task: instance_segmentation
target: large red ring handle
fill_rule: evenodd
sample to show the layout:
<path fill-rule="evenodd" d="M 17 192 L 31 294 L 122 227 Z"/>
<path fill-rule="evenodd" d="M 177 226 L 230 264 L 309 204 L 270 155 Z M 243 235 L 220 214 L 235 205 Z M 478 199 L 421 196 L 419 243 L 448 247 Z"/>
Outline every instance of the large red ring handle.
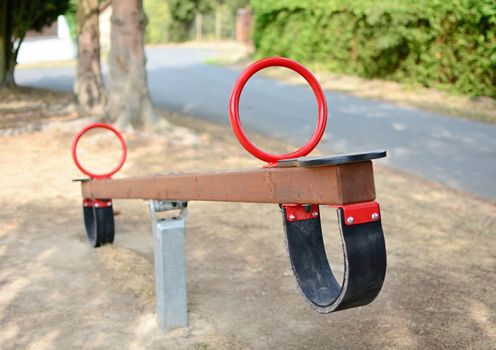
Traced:
<path fill-rule="evenodd" d="M 327 103 L 322 89 L 319 83 L 312 73 L 305 67 L 296 61 L 282 57 L 270 57 L 254 62 L 244 70 L 238 78 L 231 93 L 229 110 L 232 129 L 242 146 L 250 153 L 254 156 L 264 161 L 271 163 L 275 163 L 279 160 L 305 156 L 313 150 L 318 144 L 324 133 L 327 121 Z M 272 154 L 263 151 L 253 144 L 246 135 L 241 126 L 239 111 L 239 104 L 241 93 L 246 83 L 254 74 L 263 69 L 271 66 L 279 66 L 291 69 L 301 75 L 308 83 L 314 92 L 318 106 L 318 121 L 314 133 L 307 143 L 297 150 L 293 152 L 285 154 Z"/>
<path fill-rule="evenodd" d="M 112 126 L 107 124 L 101 123 L 94 123 L 85 127 L 79 131 L 74 140 L 72 146 L 72 156 L 75 163 L 78 168 L 85 174 L 94 179 L 98 179 L 109 178 L 121 169 L 126 159 L 127 153 L 127 147 L 125 142 L 121 134 Z M 119 140 L 121 144 L 122 150 L 122 155 L 119 163 L 114 169 L 107 173 L 101 174 L 95 174 L 85 169 L 80 163 L 77 157 L 77 146 L 80 139 L 86 132 L 90 130 L 96 128 L 101 128 L 109 130 L 115 134 Z"/>

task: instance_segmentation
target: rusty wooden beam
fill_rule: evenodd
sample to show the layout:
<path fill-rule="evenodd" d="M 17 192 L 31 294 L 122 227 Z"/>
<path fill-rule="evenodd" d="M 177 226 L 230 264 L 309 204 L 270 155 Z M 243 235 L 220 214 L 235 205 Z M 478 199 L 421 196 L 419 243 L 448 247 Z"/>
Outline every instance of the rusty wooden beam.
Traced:
<path fill-rule="evenodd" d="M 162 175 L 82 182 L 82 193 L 84 198 L 182 200 L 215 201 L 266 203 L 286 203 L 303 204 L 307 203 L 339 205 L 375 200 L 375 191 L 372 161 L 362 162 L 311 168 L 294 167 L 290 168 L 264 168 L 245 170 L 201 173 Z"/>

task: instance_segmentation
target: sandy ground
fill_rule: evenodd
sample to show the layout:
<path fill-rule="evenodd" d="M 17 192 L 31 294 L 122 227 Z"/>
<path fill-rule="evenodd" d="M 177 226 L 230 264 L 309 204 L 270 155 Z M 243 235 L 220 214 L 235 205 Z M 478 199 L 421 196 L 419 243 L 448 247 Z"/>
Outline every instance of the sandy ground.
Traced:
<path fill-rule="evenodd" d="M 28 87 L 17 87 L 11 88 L 4 88 L 0 87 L 0 136 L 16 134 L 41 130 L 47 123 L 62 121 L 73 120 L 79 117 L 74 103 L 73 98 L 70 94 Z"/>
<path fill-rule="evenodd" d="M 298 292 L 287 259 L 279 210 L 276 205 L 191 202 L 187 230 L 188 299 L 190 327 L 163 335 L 154 317 L 153 245 L 146 203 L 142 201 L 116 201 L 116 240 L 113 246 L 93 250 L 87 243 L 82 221 L 80 189 L 71 179 L 81 177 L 69 156 L 72 137 L 85 121 L 71 121 L 51 126 L 41 132 L 0 137 L 0 302 L 0 349 L 328 349 L 496 349 L 496 209 L 495 205 L 423 180 L 387 169 L 376 162 L 376 185 L 388 250 L 388 269 L 384 288 L 376 301 L 368 306 L 326 315 L 317 314 L 308 307 Z M 130 158 L 118 176 L 261 166 L 241 148 L 227 128 L 177 116 L 169 116 L 174 123 L 192 127 L 193 133 L 179 127 L 162 135 L 127 134 Z M 322 212 L 330 256 L 339 264 L 342 260 L 334 210 L 323 208 Z M 98 152 L 108 139 L 97 133 L 86 140 L 82 154 L 88 162 L 101 166 L 109 162 Z M 287 147 L 258 137 L 259 144 L 271 150 L 283 150 Z"/>

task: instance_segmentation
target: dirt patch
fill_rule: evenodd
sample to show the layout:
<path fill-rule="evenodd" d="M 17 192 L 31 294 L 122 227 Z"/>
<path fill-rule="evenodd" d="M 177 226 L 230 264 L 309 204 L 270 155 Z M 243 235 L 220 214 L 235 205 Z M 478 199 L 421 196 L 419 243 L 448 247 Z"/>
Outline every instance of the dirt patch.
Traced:
<path fill-rule="evenodd" d="M 190 202 L 187 225 L 188 305 L 190 316 L 190 327 L 164 335 L 156 324 L 153 277 L 153 245 L 146 203 L 142 201 L 116 201 L 116 240 L 113 247 L 92 250 L 86 242 L 81 215 L 80 187 L 70 179 L 82 177 L 71 160 L 69 151 L 73 136 L 84 120 L 46 128 L 43 132 L 0 137 L 0 205 L 0 349 L 128 348 L 183 349 L 308 349 L 348 348 L 353 349 L 496 349 L 496 299 L 494 295 L 496 268 L 496 206 L 437 184 L 385 168 L 376 162 L 376 184 L 388 250 L 388 269 L 385 285 L 377 300 L 369 306 L 321 316 L 311 310 L 298 293 L 285 252 L 280 212 L 276 205 Z M 169 135 L 125 134 L 130 151 L 128 161 L 117 177 L 159 173 L 253 167 L 262 165 L 239 146 L 229 128 L 174 114 L 164 114 L 174 123 L 191 129 L 195 136 L 177 144 Z M 342 261 L 334 210 L 321 207 L 329 255 L 333 261 Z M 262 146 L 286 152 L 290 147 L 258 136 L 256 142 Z M 87 143 L 87 152 L 97 154 L 102 150 L 96 134 L 97 141 Z M 97 162 L 105 163 L 104 157 L 96 157 Z"/>
<path fill-rule="evenodd" d="M 5 135 L 12 135 L 25 132 L 38 131 L 51 122 L 73 120 L 79 117 L 71 95 L 64 93 L 28 87 L 15 87 L 13 88 L 0 88 L 0 136 Z"/>

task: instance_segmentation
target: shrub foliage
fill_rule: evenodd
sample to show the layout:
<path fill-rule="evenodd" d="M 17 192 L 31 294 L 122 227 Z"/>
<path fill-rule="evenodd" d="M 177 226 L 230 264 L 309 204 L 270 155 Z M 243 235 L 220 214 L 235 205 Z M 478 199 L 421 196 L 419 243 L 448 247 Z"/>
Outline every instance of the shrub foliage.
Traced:
<path fill-rule="evenodd" d="M 414 1 L 394 0 L 251 0 L 255 14 L 254 39 L 257 56 L 280 55 L 293 58 L 308 64 L 315 64 L 334 71 L 351 74 L 357 74 L 364 77 L 390 79 L 398 81 L 417 82 L 428 87 L 442 87 L 473 96 L 482 95 L 496 97 L 496 2 L 492 0 L 418 0 Z"/>

